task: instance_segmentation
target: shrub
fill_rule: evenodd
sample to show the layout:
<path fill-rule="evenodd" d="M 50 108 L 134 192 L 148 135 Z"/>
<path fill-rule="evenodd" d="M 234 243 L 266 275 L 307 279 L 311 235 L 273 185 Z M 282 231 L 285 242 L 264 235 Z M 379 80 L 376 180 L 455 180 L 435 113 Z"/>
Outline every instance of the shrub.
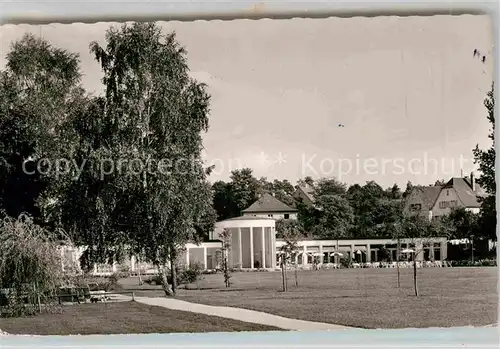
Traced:
<path fill-rule="evenodd" d="M 186 284 L 197 283 L 200 281 L 204 269 L 201 263 L 195 263 L 194 265 L 190 266 L 181 272 L 180 277 L 179 284 Z"/>
<path fill-rule="evenodd" d="M 0 284 L 9 289 L 8 300 L 9 314 L 16 316 L 28 315 L 41 310 L 41 303 L 50 306 L 56 302 L 53 296 L 57 293 L 59 285 L 64 281 L 65 277 L 61 267 L 61 257 L 59 251 L 59 245 L 46 230 L 34 223 L 30 216 L 21 215 L 16 219 L 9 217 L 0 220 Z M 60 236 L 64 237 L 63 232 L 58 232 Z"/>
<path fill-rule="evenodd" d="M 352 262 L 350 259 L 351 258 L 342 257 L 341 259 L 340 257 L 340 262 L 341 266 L 345 268 L 349 268 L 351 266 Z"/>
<path fill-rule="evenodd" d="M 143 282 L 144 282 L 150 285 L 156 285 L 160 286 L 163 282 L 162 277 L 160 274 L 156 274 L 145 278 L 143 278 Z M 183 284 L 182 283 L 182 278 L 183 272 L 179 269 L 177 269 L 177 274 L 176 272 L 177 280 L 177 285 Z M 171 286 L 172 284 L 172 278 L 170 273 L 168 270 L 167 275 L 167 281 Z"/>
<path fill-rule="evenodd" d="M 162 279 L 161 275 L 157 274 L 156 275 L 150 276 L 143 279 L 144 282 L 150 285 L 162 285 Z M 168 282 L 171 283 L 171 279 L 170 274 L 167 278 Z"/>

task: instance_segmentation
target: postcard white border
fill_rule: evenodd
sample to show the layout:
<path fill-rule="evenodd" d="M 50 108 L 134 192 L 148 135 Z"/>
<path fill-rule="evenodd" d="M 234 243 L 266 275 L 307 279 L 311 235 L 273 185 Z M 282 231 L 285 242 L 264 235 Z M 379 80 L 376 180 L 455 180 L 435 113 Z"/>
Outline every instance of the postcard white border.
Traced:
<path fill-rule="evenodd" d="M 499 2 L 494 0 L 486 1 L 436 1 L 394 0 L 372 1 L 368 0 L 332 1 L 296 1 L 292 0 L 250 1 L 223 1 L 219 0 L 205 1 L 162 1 L 158 0 L 140 1 L 121 0 L 93 1 L 12 1 L 0 0 L 0 25 L 9 24 L 40 24 L 81 22 L 85 23 L 108 22 L 175 20 L 181 21 L 206 20 L 258 19 L 262 18 L 327 17 L 333 16 L 342 17 L 389 15 L 433 15 L 488 14 L 493 17 L 496 54 L 495 81 L 498 81 L 499 73 L 498 65 L 499 49 L 498 40 L 499 36 L 498 17 Z M 406 343 L 401 331 L 379 330 L 364 330 L 363 334 L 355 331 L 352 336 L 358 338 L 357 344 L 350 341 L 332 342 L 333 332 L 324 343 L 306 344 L 266 344 L 262 342 L 253 345 L 246 342 L 244 336 L 238 339 L 238 334 L 222 334 L 228 338 L 233 338 L 227 345 L 214 341 L 220 345 L 195 344 L 196 340 L 167 345 L 160 343 L 169 339 L 148 335 L 129 336 L 120 346 L 94 336 L 87 337 L 92 343 L 87 342 L 79 344 L 76 338 L 82 339 L 87 336 L 53 337 L 9 336 L 0 337 L 0 348 L 108 348 L 112 347 L 155 348 L 171 348 L 175 347 L 194 348 L 224 347 L 283 348 L 297 347 L 326 348 L 352 347 L 375 348 L 401 347 L 410 348 L 455 348 L 459 347 L 480 348 L 498 347 L 498 336 L 489 337 L 498 333 L 498 328 L 473 328 L 439 329 L 442 334 L 451 330 L 456 333 L 457 338 L 463 338 L 464 331 L 471 335 L 481 333 L 483 340 L 474 339 L 468 340 L 433 343 L 436 336 L 419 329 L 424 342 L 416 343 Z M 387 342 L 374 343 L 371 334 L 387 333 Z M 303 337 L 317 338 L 318 334 L 310 334 L 302 333 Z M 393 336 L 400 337 L 399 342 L 388 339 Z M 498 87 L 494 92 L 497 100 L 499 93 Z M 280 336 L 287 336 L 286 332 L 280 332 Z M 176 335 L 163 335 L 173 339 Z M 500 132 L 497 126 L 496 140 Z M 499 145 L 497 141 L 496 148 L 498 154 Z M 497 203 L 500 195 L 497 190 Z M 497 224 L 497 237 L 500 230 Z M 500 221 L 500 209 L 497 213 Z M 199 339 L 207 335 L 200 334 Z M 497 161 L 496 168 L 500 167 Z"/>

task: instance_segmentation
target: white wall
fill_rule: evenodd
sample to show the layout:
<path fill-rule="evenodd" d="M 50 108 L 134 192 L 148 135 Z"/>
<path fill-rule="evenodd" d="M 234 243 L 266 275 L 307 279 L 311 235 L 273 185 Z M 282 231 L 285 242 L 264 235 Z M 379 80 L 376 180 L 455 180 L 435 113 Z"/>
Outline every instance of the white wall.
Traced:
<path fill-rule="evenodd" d="M 293 212 L 285 213 L 287 212 L 267 212 L 265 213 L 244 213 L 244 216 L 260 217 L 265 218 L 273 218 L 277 220 L 281 219 L 285 219 L 285 214 L 288 214 L 288 219 L 297 219 L 297 213 Z"/>
<path fill-rule="evenodd" d="M 433 217 L 436 217 L 450 214 L 452 208 L 451 203 L 452 201 L 456 201 L 456 207 L 463 207 L 463 203 L 460 200 L 454 188 L 445 188 L 441 190 L 441 191 L 432 209 L 432 213 Z M 443 208 L 440 204 L 442 202 L 447 202 L 449 205 Z"/>

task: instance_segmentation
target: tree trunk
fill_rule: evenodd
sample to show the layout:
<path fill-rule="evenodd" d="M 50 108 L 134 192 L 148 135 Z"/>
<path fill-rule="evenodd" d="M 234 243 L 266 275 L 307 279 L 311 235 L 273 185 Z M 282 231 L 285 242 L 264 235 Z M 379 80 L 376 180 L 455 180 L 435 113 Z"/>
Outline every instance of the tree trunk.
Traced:
<path fill-rule="evenodd" d="M 136 261 L 138 273 L 139 283 L 140 286 L 143 285 L 144 281 L 143 283 L 140 267 L 140 261 L 139 257 L 137 257 L 137 261 Z"/>
<path fill-rule="evenodd" d="M 158 268 L 161 278 L 162 283 L 162 287 L 167 297 L 171 297 L 175 296 L 175 293 L 173 291 L 171 286 L 168 281 L 167 271 L 167 267 L 165 262 L 161 268 L 158 267 Z"/>
<path fill-rule="evenodd" d="M 414 286 L 415 296 L 418 296 L 418 292 L 417 277 L 417 272 L 416 257 L 416 253 L 414 253 L 413 263 L 414 273 Z"/>
<path fill-rule="evenodd" d="M 400 274 L 399 261 L 397 261 L 397 288 L 400 288 Z"/>
<path fill-rule="evenodd" d="M 400 249 L 401 249 L 399 240 L 398 238 L 397 255 L 397 288 L 400 288 L 400 270 L 399 266 L 400 258 Z"/>
<path fill-rule="evenodd" d="M 298 267 L 296 263 L 294 266 L 294 272 L 295 286 L 298 286 L 299 285 L 298 280 Z"/>
<path fill-rule="evenodd" d="M 282 256 L 281 266 L 282 272 L 282 276 L 283 292 L 286 292 L 287 290 L 286 270 L 286 264 Z"/>
<path fill-rule="evenodd" d="M 171 276 L 172 288 L 172 292 L 175 297 L 176 293 L 177 285 L 177 280 L 176 265 L 174 257 L 172 253 L 172 257 L 170 260 L 170 268 Z"/>
<path fill-rule="evenodd" d="M 224 256 L 223 267 L 225 284 L 226 288 L 229 288 L 231 286 L 230 279 L 229 263 L 228 260 L 227 250 L 224 250 Z"/>
<path fill-rule="evenodd" d="M 36 299 L 35 299 L 39 314 L 40 313 L 42 312 L 42 308 L 41 304 L 40 295 L 37 288 L 37 284 L 35 281 L 35 284 L 33 286 Z"/>

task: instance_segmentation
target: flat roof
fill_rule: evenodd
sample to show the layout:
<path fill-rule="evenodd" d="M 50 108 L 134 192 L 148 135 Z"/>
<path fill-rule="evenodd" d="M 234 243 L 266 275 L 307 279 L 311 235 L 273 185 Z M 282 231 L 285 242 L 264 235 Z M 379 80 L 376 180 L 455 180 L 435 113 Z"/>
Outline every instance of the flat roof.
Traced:
<path fill-rule="evenodd" d="M 240 217 L 236 217 L 227 219 L 217 222 L 217 223 L 221 222 L 230 221 L 249 220 L 275 220 L 272 218 L 268 217 L 264 217 L 246 216 L 238 216 Z"/>

